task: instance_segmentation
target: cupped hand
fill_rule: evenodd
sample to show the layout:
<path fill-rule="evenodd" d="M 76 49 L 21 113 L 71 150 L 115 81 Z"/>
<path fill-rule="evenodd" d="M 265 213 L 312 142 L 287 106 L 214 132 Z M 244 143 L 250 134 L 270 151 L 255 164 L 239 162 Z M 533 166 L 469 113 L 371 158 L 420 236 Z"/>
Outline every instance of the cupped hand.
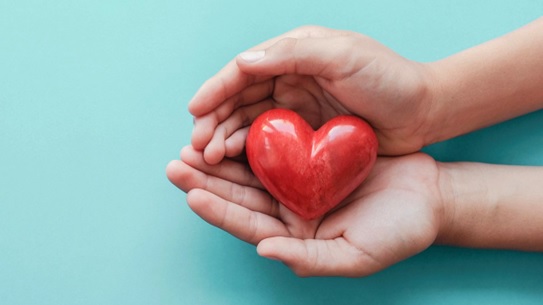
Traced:
<path fill-rule="evenodd" d="M 427 155 L 420 153 L 394 158 L 379 158 L 369 177 L 339 207 L 323 217 L 309 222 L 303 220 L 281 205 L 270 196 L 245 164 L 226 159 L 213 166 L 204 161 L 202 153 L 189 146 L 182 149 L 181 160 L 172 161 L 167 168 L 167 176 L 174 184 L 187 193 L 188 204 L 201 218 L 243 240 L 256 245 L 259 255 L 284 262 L 299 276 L 364 276 L 374 273 L 424 250 L 434 242 L 440 228 L 442 210 L 441 195 L 437 184 L 439 172 L 435 161 Z"/>
<path fill-rule="evenodd" d="M 426 144 L 431 127 L 428 119 L 433 109 L 430 81 L 430 70 L 426 65 L 405 59 L 383 45 L 368 37 L 354 32 L 333 30 L 320 27 L 302 27 L 270 40 L 239 55 L 214 76 L 204 83 L 189 104 L 189 109 L 196 119 L 192 137 L 192 144 L 195 149 L 204 151 L 204 159 L 210 164 L 217 164 L 224 156 L 231 157 L 238 155 L 243 150 L 248 126 L 261 113 L 272 108 L 288 108 L 297 112 L 316 129 L 333 117 L 342 114 L 353 114 L 368 120 L 378 135 L 381 155 L 399 155 L 417 151 Z"/>

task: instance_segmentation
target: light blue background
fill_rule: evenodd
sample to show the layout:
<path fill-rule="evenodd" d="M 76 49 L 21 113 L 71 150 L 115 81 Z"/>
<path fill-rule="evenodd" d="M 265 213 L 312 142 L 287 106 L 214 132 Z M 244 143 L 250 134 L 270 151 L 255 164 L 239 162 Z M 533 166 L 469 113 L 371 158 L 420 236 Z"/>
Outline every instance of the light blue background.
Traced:
<path fill-rule="evenodd" d="M 258 257 L 253 246 L 247 245 L 202 221 L 186 207 L 184 194 L 168 183 L 163 168 L 188 141 L 193 122 L 185 107 L 199 85 L 239 52 L 259 42 L 303 24 L 315 24 L 367 33 L 410 59 L 431 62 L 510 31 L 537 18 L 543 10 L 543 2 L 523 0 L 501 1 L 317 1 L 169 1 L 66 1 L 0 1 L 0 304 L 487 304 L 541 304 L 543 300 L 543 254 L 436 247 L 373 276 L 359 279 L 327 278 L 299 279 L 281 264 Z M 543 112 L 539 112 L 426 149 L 440 160 L 464 160 L 514 164 L 543 165 Z"/>

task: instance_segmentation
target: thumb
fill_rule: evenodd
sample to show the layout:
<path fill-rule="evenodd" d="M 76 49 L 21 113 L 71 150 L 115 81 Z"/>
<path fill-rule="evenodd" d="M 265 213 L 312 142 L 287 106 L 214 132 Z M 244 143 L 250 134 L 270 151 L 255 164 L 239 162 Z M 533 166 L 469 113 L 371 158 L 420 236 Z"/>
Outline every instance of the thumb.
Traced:
<path fill-rule="evenodd" d="M 382 269 L 381 265 L 371 257 L 359 250 L 348 242 L 345 238 L 341 237 L 332 240 L 302 239 L 287 237 L 272 237 L 262 240 L 257 247 L 257 251 L 259 255 L 272 259 L 281 261 L 289 267 L 299 276 L 305 277 L 310 276 L 344 276 L 355 277 L 368 275 Z"/>
<path fill-rule="evenodd" d="M 356 41 L 352 36 L 337 36 L 339 37 L 305 38 L 298 38 L 288 37 L 279 40 L 266 49 L 246 51 L 238 55 L 236 59 L 236 63 L 241 70 L 249 74 L 260 75 L 276 75 L 291 74 L 310 75 L 333 79 L 343 77 L 347 74 L 351 74 L 356 67 L 351 60 L 354 54 L 353 45 Z"/>

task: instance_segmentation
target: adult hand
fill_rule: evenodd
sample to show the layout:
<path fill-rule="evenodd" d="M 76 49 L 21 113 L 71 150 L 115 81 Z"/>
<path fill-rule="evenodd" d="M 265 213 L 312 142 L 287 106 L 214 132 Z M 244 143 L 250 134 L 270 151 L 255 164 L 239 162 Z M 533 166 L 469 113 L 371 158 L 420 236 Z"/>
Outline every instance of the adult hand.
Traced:
<path fill-rule="evenodd" d="M 339 207 L 323 217 L 309 222 L 304 221 L 274 200 L 263 188 L 257 179 L 244 164 L 226 159 L 215 165 L 205 163 L 202 153 L 190 147 L 182 149 L 181 160 L 172 161 L 167 168 L 168 178 L 177 186 L 186 192 L 188 204 L 198 215 L 211 224 L 218 227 L 247 242 L 258 245 L 257 250 L 260 255 L 282 261 L 300 276 L 363 276 L 371 274 L 424 250 L 434 242 L 440 228 L 442 209 L 442 203 L 436 162 L 428 156 L 421 153 L 395 158 L 379 158 L 367 180 L 346 199 Z"/>
<path fill-rule="evenodd" d="M 387 155 L 405 154 L 417 151 L 427 143 L 428 121 L 432 107 L 432 98 L 429 93 L 430 70 L 423 64 L 407 60 L 371 38 L 354 32 L 340 31 L 319 27 L 303 27 L 280 36 L 239 55 L 236 59 L 227 64 L 221 71 L 204 83 L 189 104 L 189 109 L 196 119 L 192 137 L 192 144 L 195 149 L 204 151 L 204 158 L 208 164 L 217 164 L 224 156 L 232 157 L 241 153 L 244 147 L 248 126 L 261 113 L 271 108 L 288 108 L 297 112 L 316 129 L 333 117 L 342 114 L 353 114 L 368 120 L 375 130 L 380 143 L 379 153 Z"/>

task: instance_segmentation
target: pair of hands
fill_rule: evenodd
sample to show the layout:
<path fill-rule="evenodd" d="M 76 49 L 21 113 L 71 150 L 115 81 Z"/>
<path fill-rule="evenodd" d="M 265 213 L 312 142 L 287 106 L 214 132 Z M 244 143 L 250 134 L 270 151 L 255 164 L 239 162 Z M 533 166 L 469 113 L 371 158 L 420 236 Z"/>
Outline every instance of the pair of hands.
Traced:
<path fill-rule="evenodd" d="M 195 117 L 192 144 L 181 151 L 181 160 L 172 161 L 167 168 L 167 177 L 187 194 L 188 205 L 203 219 L 243 240 L 256 245 L 259 255 L 282 261 L 300 276 L 322 276 L 326 275 L 357 276 L 368 275 L 424 250 L 434 242 L 439 232 L 443 208 L 438 166 L 432 158 L 421 153 L 407 154 L 415 152 L 431 141 L 432 118 L 435 105 L 430 83 L 432 73 L 429 66 L 407 60 L 370 38 L 360 34 L 317 27 L 303 27 L 268 41 L 239 56 L 203 85 L 189 104 L 189 110 Z M 374 127 L 380 143 L 379 155 L 405 155 L 400 157 L 379 157 L 370 176 L 342 204 L 342 208 L 310 222 L 304 221 L 274 200 L 251 172 L 245 162 L 232 159 L 243 153 L 248 127 L 258 115 L 271 108 L 288 108 L 297 112 L 316 129 L 333 117 L 342 114 L 353 114 L 364 118 Z"/>

